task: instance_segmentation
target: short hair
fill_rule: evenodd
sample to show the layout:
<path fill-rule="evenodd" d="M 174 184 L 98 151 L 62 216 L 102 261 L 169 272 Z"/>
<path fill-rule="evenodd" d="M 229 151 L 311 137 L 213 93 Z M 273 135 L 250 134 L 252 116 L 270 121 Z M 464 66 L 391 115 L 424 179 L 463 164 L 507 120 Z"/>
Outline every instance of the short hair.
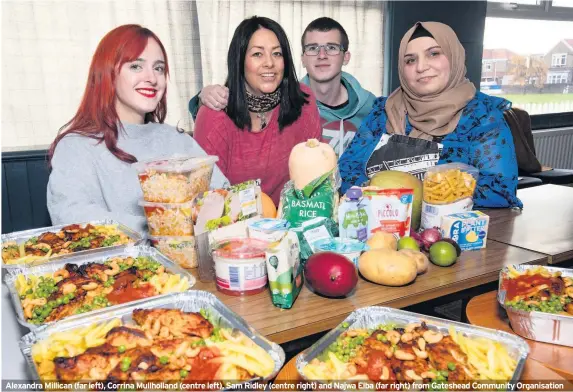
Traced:
<path fill-rule="evenodd" d="M 308 32 L 317 31 L 323 32 L 327 32 L 333 30 L 339 30 L 341 37 L 341 45 L 346 52 L 349 48 L 349 41 L 348 36 L 345 30 L 340 23 L 333 19 L 328 17 L 320 17 L 320 18 L 313 20 L 306 28 L 301 38 L 301 46 L 304 53 L 305 37 Z"/>
<path fill-rule="evenodd" d="M 284 70 L 283 79 L 278 87 L 281 91 L 280 109 L 278 121 L 280 130 L 296 121 L 301 115 L 303 105 L 309 102 L 306 98 L 310 96 L 301 90 L 295 68 L 288 38 L 284 30 L 277 22 L 265 17 L 254 16 L 241 22 L 235 31 L 229 47 L 227 60 L 228 72 L 227 80 L 225 85 L 229 88 L 229 97 L 227 109 L 227 114 L 241 131 L 246 126 L 251 127 L 251 121 L 246 100 L 245 59 L 249 42 L 252 36 L 257 30 L 264 28 L 273 32 L 276 36 L 281 47 L 284 64 Z"/>

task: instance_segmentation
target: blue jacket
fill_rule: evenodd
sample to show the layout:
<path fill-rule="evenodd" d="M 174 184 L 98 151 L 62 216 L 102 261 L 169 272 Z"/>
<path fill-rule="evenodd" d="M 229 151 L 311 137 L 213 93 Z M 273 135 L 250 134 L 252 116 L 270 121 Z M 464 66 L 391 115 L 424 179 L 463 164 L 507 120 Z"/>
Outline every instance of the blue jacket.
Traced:
<path fill-rule="evenodd" d="M 456 162 L 468 164 L 479 169 L 479 176 L 474 197 L 475 207 L 522 207 L 522 203 L 517 197 L 518 170 L 516 156 L 511 131 L 504 119 L 503 112 L 511 108 L 511 103 L 504 99 L 477 92 L 475 96 L 466 106 L 455 130 L 442 139 L 443 148 L 438 164 Z M 361 185 L 368 180 L 365 170 L 367 162 L 383 134 L 385 134 L 387 117 L 385 110 L 386 97 L 381 97 L 375 101 L 373 109 L 364 121 L 349 147 L 339 160 L 339 168 L 342 179 L 341 191 L 344 192 L 353 185 Z M 407 120 L 406 134 L 410 133 L 412 127 Z"/>
<path fill-rule="evenodd" d="M 370 112 L 376 97 L 369 91 L 363 88 L 355 77 L 348 73 L 342 72 L 341 76 L 343 81 L 346 86 L 352 89 L 358 98 L 356 105 L 348 112 L 347 108 L 343 109 L 347 116 L 341 116 L 341 111 L 331 107 L 326 106 L 317 99 L 317 103 L 323 129 L 323 141 L 330 144 L 335 150 L 337 154 L 342 155 L 343 151 L 348 147 L 355 133 L 359 128 L 363 120 Z M 310 80 L 307 74 L 300 82 L 310 86 Z M 345 143 L 340 143 L 336 138 L 342 138 Z"/>

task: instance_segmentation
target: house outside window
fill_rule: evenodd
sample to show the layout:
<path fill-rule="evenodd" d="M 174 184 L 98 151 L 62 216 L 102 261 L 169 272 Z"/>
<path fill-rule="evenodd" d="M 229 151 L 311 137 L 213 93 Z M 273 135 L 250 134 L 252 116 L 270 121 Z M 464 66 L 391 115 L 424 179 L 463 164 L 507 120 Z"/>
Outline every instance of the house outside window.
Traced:
<path fill-rule="evenodd" d="M 548 75 L 547 83 L 550 84 L 556 84 L 567 83 L 568 76 L 567 73 L 561 73 L 557 74 L 553 73 Z"/>
<path fill-rule="evenodd" d="M 554 67 L 562 67 L 566 65 L 567 61 L 567 54 L 565 53 L 558 53 L 552 55 L 552 59 L 551 66 Z"/>

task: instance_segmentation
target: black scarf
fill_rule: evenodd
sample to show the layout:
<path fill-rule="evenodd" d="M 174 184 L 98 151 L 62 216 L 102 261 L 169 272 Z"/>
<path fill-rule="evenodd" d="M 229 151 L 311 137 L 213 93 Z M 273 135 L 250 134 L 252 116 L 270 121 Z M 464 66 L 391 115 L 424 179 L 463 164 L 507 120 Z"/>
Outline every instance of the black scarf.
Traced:
<path fill-rule="evenodd" d="M 258 96 L 252 94 L 248 91 L 246 91 L 246 98 L 248 106 L 248 111 L 255 113 L 264 113 L 269 111 L 275 108 L 280 102 L 281 96 L 281 91 L 279 87 L 275 92 Z"/>

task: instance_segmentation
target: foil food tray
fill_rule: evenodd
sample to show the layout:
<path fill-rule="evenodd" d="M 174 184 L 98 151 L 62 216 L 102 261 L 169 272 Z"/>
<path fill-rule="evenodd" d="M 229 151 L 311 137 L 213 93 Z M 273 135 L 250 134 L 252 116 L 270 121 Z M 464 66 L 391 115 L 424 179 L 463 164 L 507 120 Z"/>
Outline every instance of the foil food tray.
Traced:
<path fill-rule="evenodd" d="M 303 380 L 310 381 L 304 376 L 303 369 L 307 364 L 326 350 L 341 334 L 349 329 L 374 329 L 381 324 L 396 324 L 397 329 L 403 327 L 410 323 L 420 323 L 424 320 L 430 329 L 441 332 L 445 335 L 449 335 L 448 328 L 453 326 L 456 332 L 460 332 L 467 337 L 475 337 L 486 338 L 499 343 L 506 347 L 509 356 L 517 362 L 515 370 L 509 383 L 515 384 L 519 379 L 524 368 L 526 359 L 529 353 L 529 346 L 523 339 L 509 333 L 438 318 L 392 308 L 373 306 L 359 309 L 353 312 L 340 324 L 325 335 L 302 354 L 297 357 L 296 366 L 298 373 Z"/>
<path fill-rule="evenodd" d="M 500 271 L 498 295 L 498 301 L 502 307 L 506 310 L 512 328 L 515 333 L 525 338 L 536 341 L 566 346 L 573 347 L 573 316 L 548 313 L 537 311 L 529 312 L 512 308 L 505 305 L 506 295 L 506 291 L 503 285 L 503 280 L 507 278 L 510 268 L 506 267 Z M 564 268 L 542 266 L 551 273 L 560 272 L 562 276 L 573 277 L 573 270 Z M 527 270 L 540 267 L 536 265 L 514 265 L 513 268 L 519 272 L 523 273 Z"/>
<path fill-rule="evenodd" d="M 154 248 L 144 245 L 138 245 L 129 247 L 72 257 L 41 265 L 29 267 L 21 267 L 5 278 L 5 283 L 9 290 L 12 302 L 16 311 L 17 319 L 20 324 L 32 330 L 38 329 L 41 325 L 35 325 L 26 321 L 21 301 L 16 287 L 16 283 L 18 275 L 23 274 L 25 278 L 30 276 L 41 275 L 54 272 L 62 268 L 68 263 L 80 266 L 85 264 L 97 262 L 102 263 L 109 258 L 118 257 L 130 257 L 147 256 L 160 263 L 165 267 L 166 271 L 177 274 L 188 278 L 191 289 L 196 282 L 195 277 L 187 271 L 174 263 Z M 62 320 L 75 319 L 87 315 L 93 315 L 122 306 L 120 305 L 114 305 L 109 307 L 95 310 L 78 315 L 74 315 Z M 149 299 L 148 298 L 130 302 L 130 303 L 141 303 Z M 42 325 L 51 324 L 62 322 L 59 320 L 54 322 L 43 324 Z M 168 294 L 161 294 L 158 296 L 164 296 Z"/>
<path fill-rule="evenodd" d="M 77 224 L 83 226 L 89 224 L 94 225 L 114 225 L 133 242 L 126 244 L 99 248 L 80 251 L 61 255 L 53 256 L 43 260 L 17 264 L 5 264 L 2 260 L 2 269 L 9 275 L 13 274 L 15 270 L 19 270 L 22 267 L 28 267 L 36 265 L 42 265 L 54 261 L 78 256 L 89 255 L 117 249 L 122 249 L 131 246 L 139 245 L 143 240 L 142 236 L 137 232 L 126 226 L 113 220 L 98 220 L 87 222 Z M 35 237 L 47 232 L 51 232 L 55 233 L 72 224 L 63 224 L 54 226 L 9 233 L 1 235 L 1 240 L 2 244 L 13 241 L 19 244 L 26 241 L 30 238 Z"/>
<path fill-rule="evenodd" d="M 132 312 L 136 309 L 153 309 L 157 308 L 176 309 L 186 312 L 199 312 L 201 308 L 207 310 L 217 321 L 218 326 L 225 328 L 230 328 L 234 331 L 239 331 L 268 353 L 274 361 L 273 373 L 264 379 L 256 378 L 245 382 L 268 381 L 273 379 L 278 373 L 284 364 L 285 360 L 285 353 L 279 345 L 268 340 L 251 327 L 239 316 L 222 303 L 216 296 L 208 292 L 196 290 L 180 293 L 175 293 L 149 299 L 139 303 L 133 303 L 118 305 L 113 309 L 108 307 L 105 311 L 90 315 L 82 315 L 82 317 L 66 319 L 56 324 L 46 325 L 22 337 L 19 343 L 20 348 L 31 370 L 32 375 L 37 380 L 41 382 L 37 368 L 32 356 L 32 348 L 34 344 L 47 338 L 54 333 L 67 331 L 87 326 L 96 323 L 100 324 L 108 322 L 116 318 L 121 318 L 123 324 L 135 324 L 132 320 Z M 233 390 L 238 390 L 234 385 Z"/>

